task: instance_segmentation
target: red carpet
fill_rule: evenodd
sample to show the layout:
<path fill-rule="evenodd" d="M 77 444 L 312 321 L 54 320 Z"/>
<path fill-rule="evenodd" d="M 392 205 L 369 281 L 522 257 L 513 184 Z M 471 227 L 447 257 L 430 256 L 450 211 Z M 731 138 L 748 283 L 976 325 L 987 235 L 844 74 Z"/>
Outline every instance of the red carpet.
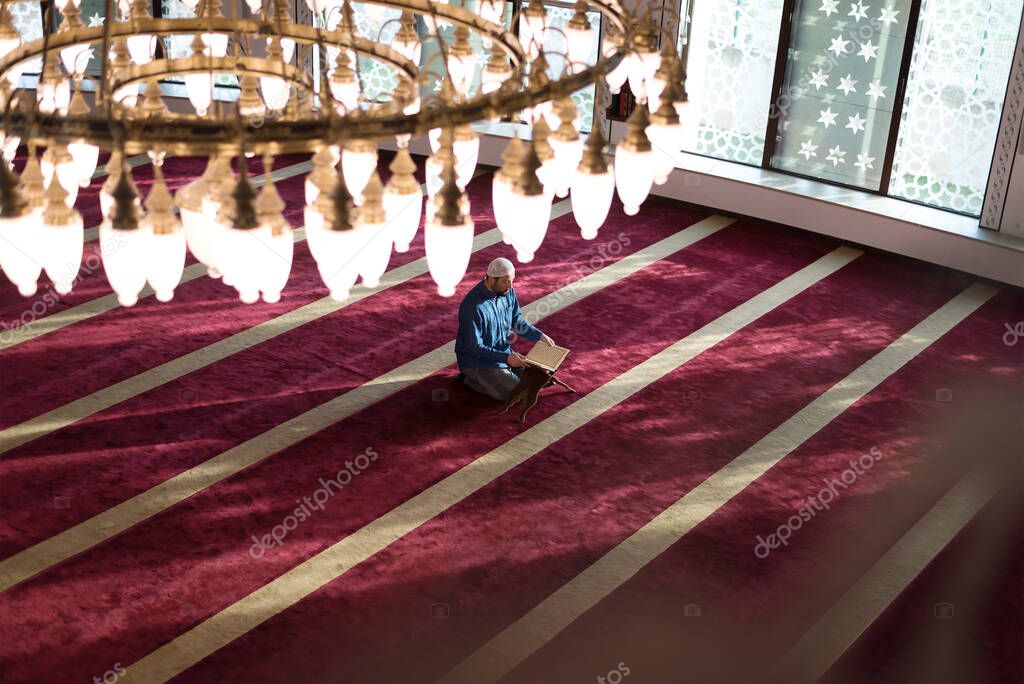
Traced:
<path fill-rule="evenodd" d="M 651 519 L 963 290 L 970 279 L 907 261 L 869 252 L 605 412 L 336 579 L 184 672 L 176 682 L 420 682 L 441 677 Z M 986 409 L 1021 401 L 1021 348 L 1002 344 L 1003 323 L 1022 317 L 1022 294 L 1006 289 L 908 363 L 516 667 L 507 682 L 564 682 L 604 676 L 623 662 L 635 682 L 769 681 L 769 665 L 796 642 L 976 461 L 971 449 L 998 450 L 984 439 L 1015 426 L 1013 412 Z M 497 405 L 453 383 L 451 365 L 0 594 L 0 666 L 5 682 L 90 680 L 120 664 L 126 667 L 523 431 L 512 419 L 493 415 Z M 452 340 L 456 305 L 491 258 L 510 252 L 500 243 L 476 253 L 455 299 L 441 300 L 425 274 L 6 452 L 0 461 L 0 557 L 7 558 Z M 546 318 L 538 327 L 574 350 L 564 376 L 581 394 L 549 390 L 527 421 L 533 426 L 838 247 L 836 243 L 786 228 L 742 220 Z M 280 304 L 242 307 L 222 284 L 205 277 L 182 285 L 170 305 L 149 301 L 108 312 L 4 351 L 2 426 L 9 427 L 325 296 L 307 248 L 301 247 Z M 1020 576 L 1020 526 L 994 511 L 1020 511 L 1000 497 L 946 549 L 832 669 L 824 681 L 912 681 L 939 669 L 919 662 L 929 646 L 982 638 L 986 644 L 957 659 L 956 681 L 1012 681 L 1024 671 L 1014 659 L 1023 626 L 995 594 L 1010 591 Z M 582 241 L 571 215 L 554 221 L 535 262 L 519 266 L 515 290 L 524 306 L 580 276 L 599 247 L 617 243 L 606 267 L 704 218 L 709 213 L 654 198 L 632 219 L 616 207 L 596 242 Z M 754 557 L 755 536 L 769 534 L 813 492 L 874 446 L 885 454 L 865 476 L 766 560 Z M 265 535 L 344 463 L 371 448 L 380 457 L 276 547 L 252 558 L 253 535 Z M 965 607 L 960 637 L 912 634 L 937 586 Z M 482 176 L 469 185 L 478 234 L 490 229 L 490 177 Z M 301 220 L 301 177 L 278 183 L 293 221 Z M 92 275 L 80 301 L 109 293 L 103 274 Z M 389 269 L 423 256 L 422 232 L 407 255 L 393 254 Z M 987 573 L 966 561 L 973 553 L 1010 569 Z M 13 287 L 2 283 L 0 306 L 15 311 Z M 687 606 L 700 605 L 700 617 L 686 617 Z M 955 584 L 968 566 L 971 582 Z M 954 401 L 935 401 L 939 389 Z"/>

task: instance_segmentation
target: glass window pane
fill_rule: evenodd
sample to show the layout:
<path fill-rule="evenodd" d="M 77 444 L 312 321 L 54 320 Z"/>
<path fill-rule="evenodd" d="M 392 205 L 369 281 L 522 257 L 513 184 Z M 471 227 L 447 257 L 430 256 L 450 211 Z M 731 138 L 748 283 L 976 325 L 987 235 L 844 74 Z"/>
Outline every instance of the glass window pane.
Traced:
<path fill-rule="evenodd" d="M 559 78 L 562 74 L 565 60 L 561 56 L 568 50 L 563 30 L 576 11 L 572 8 L 546 4 L 548 27 L 555 29 L 546 31 L 544 43 L 545 57 L 549 64 L 548 74 L 553 78 Z M 580 130 L 584 133 L 589 133 L 593 123 L 594 100 L 596 88 L 592 85 L 573 94 L 572 99 L 581 117 Z M 587 17 L 593 32 L 592 50 L 586 61 L 591 65 L 596 63 L 599 44 L 600 28 L 600 12 L 587 12 Z M 520 40 L 523 39 L 521 28 Z"/>
<path fill-rule="evenodd" d="M 392 40 L 400 27 L 397 20 L 401 15 L 401 11 L 365 3 L 354 2 L 352 6 L 358 35 L 369 39 L 386 43 Z M 387 100 L 397 84 L 399 75 L 391 67 L 365 56 L 360 56 L 358 67 L 365 98 Z M 431 74 L 444 74 L 444 66 L 440 61 L 439 48 L 427 23 L 421 15 L 416 15 L 416 28 L 423 46 L 419 65 L 423 76 L 421 90 L 424 97 L 434 93 L 436 84 Z M 470 87 L 471 96 L 479 88 L 480 70 L 489 56 L 489 48 L 484 47 L 478 33 L 471 32 L 470 41 L 477 58 L 477 67 L 474 80 Z M 440 21 L 440 35 L 448 42 L 454 41 L 454 25 Z M 312 63 L 314 86 L 315 91 L 319 89 L 319 55 L 314 51 Z M 510 26 L 513 9 L 511 2 L 506 2 L 504 21 L 506 28 Z M 473 12 L 474 3 L 467 2 L 465 7 Z M 319 20 L 314 17 L 314 26 L 320 26 Z"/>
<path fill-rule="evenodd" d="M 184 34 L 163 37 L 165 54 L 166 59 L 177 59 L 186 58 L 192 56 L 191 44 L 193 39 L 193 35 Z M 196 16 L 195 12 L 191 11 L 179 0 L 160 0 L 163 18 L 190 18 Z M 238 87 L 237 75 L 230 73 L 216 73 L 214 79 L 215 84 Z M 173 82 L 184 83 L 184 77 L 163 79 L 167 82 Z"/>
<path fill-rule="evenodd" d="M 189 35 L 176 35 L 163 38 L 165 54 L 168 59 L 179 59 L 191 56 L 191 44 L 193 37 Z M 161 0 L 162 16 L 166 18 L 187 18 L 194 17 L 195 13 L 191 11 L 179 0 Z M 183 78 L 173 79 L 179 82 L 183 82 Z"/>
<path fill-rule="evenodd" d="M 423 15 L 417 15 L 417 26 L 423 45 L 420 68 L 426 76 L 425 85 L 421 88 L 426 98 L 430 91 L 436 92 L 439 88 L 437 84 L 437 78 L 446 72 L 440 53 L 440 46 L 433 36 L 432 21 L 425 21 Z M 476 65 L 473 78 L 468 88 L 469 96 L 472 97 L 479 93 L 481 71 L 490 56 L 490 47 L 485 47 L 480 34 L 471 30 L 469 40 L 476 58 Z M 454 43 L 454 24 L 440 21 L 440 35 L 447 45 Z M 503 17 L 503 23 L 506 29 L 510 29 L 513 10 L 512 2 L 506 2 Z M 476 1 L 468 0 L 463 7 L 472 12 L 476 12 Z"/>
<path fill-rule="evenodd" d="M 772 165 L 776 168 L 830 181 L 877 191 L 881 185 L 881 176 L 893 115 L 893 95 L 896 90 L 905 42 L 911 0 L 888 0 L 872 3 L 831 0 L 798 0 L 794 14 L 793 35 L 782 93 L 778 106 L 780 118 L 779 138 Z"/>
<path fill-rule="evenodd" d="M 23 44 L 43 37 L 41 7 L 39 2 L 8 2 L 7 7 L 10 13 L 14 27 L 21 36 Z M 40 57 L 27 62 L 23 73 L 30 74 L 36 74 L 40 72 L 42 63 Z"/>
<path fill-rule="evenodd" d="M 1022 11 L 1021 0 L 990 0 L 980 3 L 969 0 L 924 0 L 921 10 L 891 179 L 889 194 L 974 215 L 980 215 L 990 168 Z"/>
<path fill-rule="evenodd" d="M 689 39 L 686 48 L 686 88 L 689 100 L 684 115 L 684 126 L 687 132 L 683 150 L 743 163 L 760 165 L 762 161 L 784 0 L 691 0 Z M 681 39 L 686 40 L 686 25 L 683 21 L 681 28 Z"/>
<path fill-rule="evenodd" d="M 353 11 L 358 35 L 365 38 L 385 44 L 390 44 L 400 27 L 398 20 L 401 16 L 401 10 L 387 8 L 382 6 L 363 3 L 352 3 Z M 365 98 L 372 100 L 388 100 L 398 82 L 397 72 L 385 63 L 360 55 L 358 69 Z"/>

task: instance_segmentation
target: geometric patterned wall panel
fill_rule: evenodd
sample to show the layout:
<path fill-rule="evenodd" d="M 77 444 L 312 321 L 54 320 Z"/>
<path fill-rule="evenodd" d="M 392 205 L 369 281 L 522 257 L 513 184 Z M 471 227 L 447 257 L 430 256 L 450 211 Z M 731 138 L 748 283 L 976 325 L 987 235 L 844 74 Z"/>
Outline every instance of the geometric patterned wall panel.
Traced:
<path fill-rule="evenodd" d="M 980 215 L 991 164 L 1022 12 L 1021 0 L 924 0 L 917 32 L 889 192 L 895 196 L 976 216 Z"/>
<path fill-rule="evenodd" d="M 762 161 L 782 15 L 783 0 L 691 0 L 692 15 L 686 67 L 688 103 L 683 124 L 687 132 L 682 149 L 709 156 L 759 166 Z M 685 22 L 680 22 L 680 41 L 686 41 Z"/>

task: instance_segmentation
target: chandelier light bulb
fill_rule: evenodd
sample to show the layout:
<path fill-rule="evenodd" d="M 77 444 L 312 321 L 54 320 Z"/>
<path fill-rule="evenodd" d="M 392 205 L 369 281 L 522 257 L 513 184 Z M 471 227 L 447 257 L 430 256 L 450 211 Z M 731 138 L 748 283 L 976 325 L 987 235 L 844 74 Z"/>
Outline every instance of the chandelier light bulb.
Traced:
<path fill-rule="evenodd" d="M 44 73 L 37 86 L 37 105 L 40 112 L 44 114 L 51 114 L 55 113 L 66 114 L 70 101 L 70 81 L 59 74 L 54 62 L 49 61 L 47 65 L 52 65 L 52 73 L 47 75 L 47 69 L 44 69 Z"/>
<path fill-rule="evenodd" d="M 187 96 L 190 102 L 199 116 L 206 116 L 209 108 L 213 100 L 213 74 L 206 72 L 186 74 L 184 78 Z"/>
<path fill-rule="evenodd" d="M 584 143 L 577 133 L 574 139 L 564 139 L 555 134 L 550 140 L 550 144 L 554 151 L 554 171 L 552 175 L 555 194 L 561 199 L 568 195 L 575 171 L 582 157 Z"/>
<path fill-rule="evenodd" d="M 640 206 L 647 198 L 655 177 L 655 161 L 651 143 L 645 132 L 649 122 L 646 107 L 637 106 L 628 121 L 628 133 L 617 145 L 615 155 L 615 168 L 616 188 L 626 214 L 630 216 L 637 214 Z"/>
<path fill-rule="evenodd" d="M 0 218 L 0 267 L 5 275 L 13 282 L 22 296 L 27 297 L 36 294 L 41 273 L 41 252 L 47 247 L 42 243 L 40 230 L 41 210 L 35 210 L 23 216 L 8 218 Z"/>
<path fill-rule="evenodd" d="M 242 302 L 248 304 L 258 302 L 260 295 L 260 286 L 263 279 L 264 256 L 270 236 L 270 229 L 259 221 L 255 204 L 256 194 L 249 180 L 246 161 L 239 159 L 239 177 L 228 193 L 221 192 L 218 216 L 214 232 L 214 250 L 218 268 L 223 273 L 223 282 L 235 288 Z"/>
<path fill-rule="evenodd" d="M 359 251 L 362 256 L 360 260 L 360 273 L 361 283 L 368 288 L 377 288 L 389 262 L 393 243 L 393 231 L 383 204 L 383 187 L 379 175 L 374 171 L 365 186 L 363 203 L 356 214 L 355 229 L 359 234 L 359 240 L 362 245 Z"/>
<path fill-rule="evenodd" d="M 128 50 L 134 63 L 138 65 L 146 64 L 152 61 L 155 51 L 157 36 L 144 34 L 130 36 L 126 39 Z"/>
<path fill-rule="evenodd" d="M 508 234 L 511 244 L 515 247 L 518 261 L 525 263 L 532 261 L 536 251 L 543 242 L 550 220 L 552 194 L 546 191 L 537 174 L 541 166 L 537 153 L 537 145 L 536 140 L 527 146 L 520 165 L 520 176 L 512 187 L 512 202 L 515 208 L 515 220 L 508 225 L 513 229 Z"/>
<path fill-rule="evenodd" d="M 331 298 L 339 302 L 348 299 L 351 289 L 359 278 L 364 256 L 360 252 L 362 237 L 352 224 L 353 207 L 350 194 L 345 185 L 343 178 L 339 176 L 331 196 L 321 195 L 317 200 L 318 208 L 324 219 L 319 228 L 307 226 L 307 237 L 312 229 L 316 234 L 315 240 L 310 242 L 310 248 L 317 263 L 319 273 L 329 292 Z"/>
<path fill-rule="evenodd" d="M 455 28 L 455 39 L 448 50 L 447 63 L 447 71 L 448 81 L 459 95 L 466 96 L 474 79 L 477 63 L 477 56 L 469 41 L 469 28 L 460 25 Z"/>
<path fill-rule="evenodd" d="M 422 45 L 415 27 L 416 23 L 414 15 L 407 11 L 403 11 L 399 21 L 399 28 L 392 42 L 392 47 L 415 65 L 419 65 L 422 52 Z"/>
<path fill-rule="evenodd" d="M 505 163 L 500 170 L 493 175 L 492 186 L 492 209 L 497 227 L 503 236 L 503 240 L 506 244 L 510 244 L 510 236 L 515 230 L 516 215 L 512 192 L 513 186 L 521 174 L 523 154 L 523 142 L 517 136 L 512 138 L 506 146 L 502 158 Z"/>
<path fill-rule="evenodd" d="M 23 296 L 33 296 L 37 290 L 37 284 L 41 271 L 41 256 L 37 239 L 42 209 L 33 207 L 26 188 L 27 183 L 20 182 L 12 168 L 6 163 L 0 164 L 0 197 L 4 198 L 0 206 L 0 268 L 15 285 Z M 38 183 L 43 179 L 32 150 L 27 163 L 25 177 L 38 173 Z"/>
<path fill-rule="evenodd" d="M 480 0 L 477 7 L 477 12 L 483 20 L 496 24 L 501 25 L 505 9 L 505 0 Z M 490 47 L 489 45 L 484 47 Z"/>
<path fill-rule="evenodd" d="M 646 130 L 654 155 L 654 183 L 660 185 L 665 183 L 670 173 L 675 167 L 675 156 L 682 147 L 684 131 L 674 107 L 671 103 L 663 100 L 661 107 L 652 118 L 652 122 Z"/>
<path fill-rule="evenodd" d="M 268 109 L 279 112 L 285 109 L 288 103 L 290 91 L 290 87 L 287 82 L 283 79 L 275 77 L 259 77 L 261 95 L 265 104 Z"/>
<path fill-rule="evenodd" d="M 442 172 L 442 187 L 432 200 L 433 208 L 428 214 L 425 230 L 425 243 L 428 268 L 432 278 L 438 287 L 438 294 L 443 297 L 453 296 L 457 286 L 466 273 L 472 251 L 474 226 L 465 195 L 457 186 L 454 159 L 449 143 L 446 139 L 442 145 L 444 164 Z"/>
<path fill-rule="evenodd" d="M 111 154 L 105 166 L 107 177 L 99 191 L 99 201 L 101 212 L 101 219 L 106 219 L 112 208 L 114 200 L 112 194 L 120 175 L 123 165 L 123 156 L 120 151 L 114 150 Z"/>
<path fill-rule="evenodd" d="M 354 201 L 357 206 L 363 203 L 363 191 L 377 166 L 378 155 L 376 144 L 369 141 L 354 140 L 345 144 L 341 156 L 341 165 L 347 187 L 354 197 Z"/>
<path fill-rule="evenodd" d="M 520 12 L 520 41 L 527 50 L 530 60 L 536 59 L 544 47 L 547 27 L 547 14 L 543 3 L 538 0 L 534 0 Z"/>
<path fill-rule="evenodd" d="M 137 228 L 130 230 L 115 230 L 108 219 L 100 225 L 99 234 L 104 270 L 109 284 L 116 294 L 120 305 L 126 307 L 134 306 L 137 302 L 139 294 L 147 282 L 147 268 L 152 257 L 152 230 L 141 223 Z M 159 255 L 162 260 L 165 255 Z"/>
<path fill-rule="evenodd" d="M 117 89 L 113 94 L 113 99 L 128 109 L 134 109 L 137 105 L 139 90 L 139 85 L 130 85 Z"/>
<path fill-rule="evenodd" d="M 455 289 L 466 273 L 472 251 L 474 225 L 472 219 L 467 215 L 462 215 L 461 221 L 453 225 L 445 225 L 439 222 L 437 211 L 425 227 L 425 244 L 429 271 L 437 287 L 438 294 L 443 297 L 452 297 L 455 293 Z"/>
<path fill-rule="evenodd" d="M 490 57 L 481 72 L 481 93 L 489 94 L 499 90 L 504 83 L 512 76 L 513 71 L 503 48 L 498 44 L 493 44 Z"/>
<path fill-rule="evenodd" d="M 594 126 L 586 142 L 583 155 L 574 175 L 571 186 L 573 215 L 580 229 L 582 238 L 586 240 L 594 239 L 608 215 L 615 188 L 615 179 L 613 166 L 607 162 L 604 156 L 605 141 L 598 126 Z"/>
<path fill-rule="evenodd" d="M 592 52 L 595 33 L 586 14 L 587 2 L 580 1 L 575 4 L 574 13 L 564 29 L 566 40 L 566 49 L 569 61 L 575 71 L 588 60 Z"/>
<path fill-rule="evenodd" d="M 395 249 L 399 253 L 407 252 L 419 226 L 423 209 L 423 190 L 414 176 L 416 167 L 407 149 L 400 149 L 389 167 L 392 173 L 383 193 L 383 207 L 391 225 Z"/>
<path fill-rule="evenodd" d="M 79 180 L 79 187 L 83 188 L 88 186 L 95 171 L 98 163 L 99 153 L 99 147 L 81 140 L 68 144 L 68 150 L 74 160 L 75 170 L 75 174 Z"/>
<path fill-rule="evenodd" d="M 186 252 L 186 237 L 179 219 L 175 214 L 173 198 L 168 190 L 159 166 L 154 166 L 155 179 L 146 201 L 147 212 L 141 223 L 142 229 L 146 231 L 147 241 L 144 261 L 147 281 L 154 292 L 157 300 L 165 303 L 172 300 L 175 288 L 180 283 L 184 267 Z"/>
<path fill-rule="evenodd" d="M 84 242 L 84 226 L 81 214 L 66 204 L 67 192 L 60 183 L 51 183 L 46 192 L 46 202 L 42 214 L 42 223 L 39 233 L 43 269 L 52 282 L 57 293 L 62 295 L 70 293 L 77 277 L 81 262 Z"/>
<path fill-rule="evenodd" d="M 285 204 L 275 187 L 271 174 L 271 161 L 268 157 L 265 161 L 265 182 L 255 202 L 255 207 L 260 225 L 258 236 L 265 241 L 262 253 L 261 278 L 259 287 L 264 303 L 277 303 L 289 277 L 293 260 L 294 246 L 294 231 L 283 215 Z"/>
<path fill-rule="evenodd" d="M 665 47 L 661 55 L 658 67 L 646 80 L 646 92 L 648 99 L 648 107 L 652 115 L 660 108 L 663 93 L 670 82 L 680 81 L 680 90 L 681 92 L 682 69 L 680 60 L 671 44 L 666 41 Z"/>
<path fill-rule="evenodd" d="M 202 176 L 179 189 L 175 197 L 185 232 L 188 249 L 198 261 L 205 265 L 209 276 L 213 278 L 222 277 L 216 266 L 212 237 L 215 220 L 207 209 L 206 195 L 211 191 L 210 186 L 222 176 L 231 174 L 230 165 L 226 158 L 215 156 L 210 158 Z M 210 206 L 214 213 L 218 206 Z"/>
<path fill-rule="evenodd" d="M 139 293 L 146 283 L 149 248 L 152 230 L 147 228 L 140 214 L 141 204 L 137 189 L 131 179 L 129 168 L 123 167 L 112 193 L 113 205 L 110 213 L 100 225 L 101 253 L 108 282 L 117 294 L 121 306 L 129 307 L 137 303 Z"/>
<path fill-rule="evenodd" d="M 18 148 L 21 142 L 21 137 L 17 135 L 9 135 L 5 137 L 1 136 L 2 142 L 2 152 L 4 159 L 8 166 L 12 166 Z"/>
<path fill-rule="evenodd" d="M 467 271 L 473 247 L 474 223 L 468 213 L 462 213 L 460 222 L 450 225 L 445 225 L 440 222 L 437 206 L 429 213 L 424 229 L 426 250 L 429 272 L 436 285 L 438 294 L 443 297 L 451 297 Z"/>
<path fill-rule="evenodd" d="M 61 49 L 60 54 L 62 63 L 64 64 L 66 71 L 76 79 L 80 79 L 85 72 L 88 65 L 93 55 L 93 50 L 90 46 L 81 44 L 77 44 Z"/>

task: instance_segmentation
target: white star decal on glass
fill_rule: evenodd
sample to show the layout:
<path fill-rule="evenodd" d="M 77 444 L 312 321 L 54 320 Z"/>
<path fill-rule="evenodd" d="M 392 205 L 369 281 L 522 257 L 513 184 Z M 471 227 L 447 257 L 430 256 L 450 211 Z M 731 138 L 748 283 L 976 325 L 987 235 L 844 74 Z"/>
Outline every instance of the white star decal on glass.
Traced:
<path fill-rule="evenodd" d="M 830 17 L 832 13 L 838 13 L 838 4 L 839 0 L 822 0 L 822 4 L 818 11 L 825 12 L 827 17 Z"/>
<path fill-rule="evenodd" d="M 818 70 L 813 73 L 809 84 L 815 87 L 816 90 L 820 90 L 823 87 L 828 85 L 828 79 L 824 73 L 820 70 Z"/>
<path fill-rule="evenodd" d="M 801 143 L 801 150 L 797 153 L 805 157 L 805 160 L 808 160 L 812 157 L 817 157 L 816 152 L 818 148 L 818 145 L 813 145 L 809 139 L 808 141 Z"/>
<path fill-rule="evenodd" d="M 848 118 L 848 124 L 844 127 L 851 130 L 855 135 L 865 129 L 866 119 L 861 118 L 859 112 Z"/>
<path fill-rule="evenodd" d="M 843 39 L 841 34 L 832 40 L 828 50 L 834 53 L 837 57 L 842 54 L 846 53 L 847 46 L 850 42 Z"/>
<path fill-rule="evenodd" d="M 846 163 L 844 158 L 846 155 L 846 151 L 842 150 L 837 146 L 829 149 L 829 154 L 826 158 L 827 160 L 832 162 L 834 167 L 838 166 L 841 163 Z"/>
<path fill-rule="evenodd" d="M 868 88 L 867 95 L 873 98 L 884 98 L 887 86 L 881 85 L 880 81 L 876 81 L 873 83 L 869 84 Z"/>
<path fill-rule="evenodd" d="M 901 11 L 897 10 L 892 10 L 888 8 L 883 8 L 880 12 L 879 21 L 888 24 L 893 24 L 898 23 L 896 16 Z"/>
<path fill-rule="evenodd" d="M 851 10 L 847 15 L 853 17 L 859 22 L 862 19 L 867 19 L 867 11 L 871 6 L 866 6 L 861 2 L 859 2 L 851 3 Z"/>
<path fill-rule="evenodd" d="M 845 96 L 849 96 L 851 91 L 855 93 L 857 92 L 855 86 L 859 81 L 852 79 L 852 74 L 849 74 L 845 77 L 841 78 L 841 82 L 837 89 L 843 91 Z"/>
<path fill-rule="evenodd" d="M 820 116 L 817 122 L 824 124 L 826 129 L 835 124 L 836 122 L 836 118 L 838 114 L 831 111 L 830 106 L 825 110 L 820 111 Z"/>
<path fill-rule="evenodd" d="M 867 169 L 873 169 L 873 162 L 875 159 L 874 157 L 870 157 L 865 154 L 858 154 L 858 161 L 854 165 L 862 169 L 861 170 L 866 172 Z"/>
<path fill-rule="evenodd" d="M 860 50 L 858 53 L 859 56 L 863 56 L 866 63 L 873 58 L 877 58 L 877 53 L 880 46 L 874 45 L 869 41 L 868 43 L 860 45 Z"/>
<path fill-rule="evenodd" d="M 100 15 L 95 14 L 89 17 L 88 23 L 88 27 L 92 28 L 99 27 L 103 26 L 105 20 Z"/>

